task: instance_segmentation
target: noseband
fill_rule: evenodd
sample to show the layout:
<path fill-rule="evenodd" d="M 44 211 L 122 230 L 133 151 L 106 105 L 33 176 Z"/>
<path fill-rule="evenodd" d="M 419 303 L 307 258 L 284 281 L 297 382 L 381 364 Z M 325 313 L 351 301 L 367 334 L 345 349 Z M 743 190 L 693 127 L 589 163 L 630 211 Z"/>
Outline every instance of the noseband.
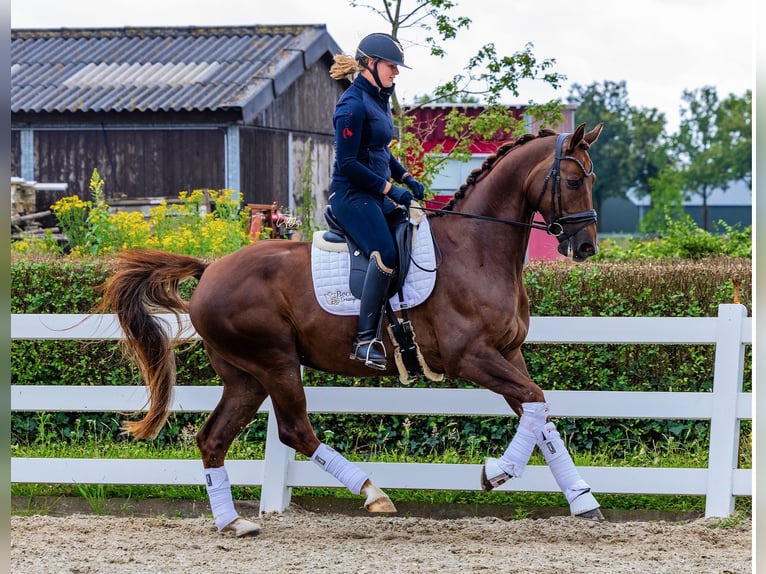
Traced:
<path fill-rule="evenodd" d="M 544 228 L 548 233 L 556 237 L 561 242 L 573 237 L 582 229 L 597 222 L 597 213 L 595 209 L 564 215 L 562 206 L 561 193 L 561 183 L 560 164 L 562 160 L 572 160 L 580 167 L 586 178 L 594 173 L 593 167 L 589 172 L 580 160 L 573 156 L 567 155 L 562 155 L 564 140 L 571 134 L 563 133 L 557 136 L 554 161 L 544 181 L 543 188 L 538 198 L 534 211 L 537 211 L 548 188 L 550 181 L 551 205 L 550 223 Z M 564 224 L 581 224 L 577 229 L 569 233 L 565 233 Z M 557 210 L 561 215 L 556 217 Z"/>

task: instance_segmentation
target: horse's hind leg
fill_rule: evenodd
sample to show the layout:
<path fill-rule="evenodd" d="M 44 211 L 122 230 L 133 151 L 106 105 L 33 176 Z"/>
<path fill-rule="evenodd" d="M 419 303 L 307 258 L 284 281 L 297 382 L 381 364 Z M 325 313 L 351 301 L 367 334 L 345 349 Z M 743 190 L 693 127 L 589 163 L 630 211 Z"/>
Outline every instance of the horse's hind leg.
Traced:
<path fill-rule="evenodd" d="M 209 350 L 208 351 L 211 363 L 224 382 L 223 396 L 197 434 L 196 439 L 201 452 L 205 475 L 205 483 L 214 519 L 218 530 L 234 532 L 237 537 L 258 535 L 260 529 L 259 525 L 238 515 L 234 507 L 228 475 L 224 465 L 225 456 L 233 441 L 243 428 L 252 421 L 267 395 L 262 385 L 250 375 L 234 367 Z"/>
<path fill-rule="evenodd" d="M 318 439 L 308 418 L 306 400 L 299 370 L 287 367 L 280 371 L 275 368 L 271 370 L 270 384 L 272 389 L 270 393 L 274 410 L 278 425 L 280 441 L 304 455 L 327 472 L 331 474 L 353 493 L 366 496 L 364 507 L 371 512 L 397 512 L 389 497 L 380 489 L 373 484 L 366 473 L 339 453 Z"/>

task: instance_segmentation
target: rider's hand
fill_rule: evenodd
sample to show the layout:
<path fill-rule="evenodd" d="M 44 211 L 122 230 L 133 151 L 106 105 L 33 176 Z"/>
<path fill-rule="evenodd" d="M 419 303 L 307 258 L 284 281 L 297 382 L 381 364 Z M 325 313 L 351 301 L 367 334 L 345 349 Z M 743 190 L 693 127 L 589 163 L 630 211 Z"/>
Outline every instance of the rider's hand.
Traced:
<path fill-rule="evenodd" d="M 404 188 L 392 185 L 387 195 L 393 200 L 397 203 L 405 206 L 409 207 L 410 204 L 413 198 L 412 194 L 408 190 Z"/>
<path fill-rule="evenodd" d="M 410 188 L 415 199 L 420 200 L 424 198 L 425 189 L 423 185 L 418 181 L 410 174 L 406 174 L 402 181 L 406 185 Z"/>

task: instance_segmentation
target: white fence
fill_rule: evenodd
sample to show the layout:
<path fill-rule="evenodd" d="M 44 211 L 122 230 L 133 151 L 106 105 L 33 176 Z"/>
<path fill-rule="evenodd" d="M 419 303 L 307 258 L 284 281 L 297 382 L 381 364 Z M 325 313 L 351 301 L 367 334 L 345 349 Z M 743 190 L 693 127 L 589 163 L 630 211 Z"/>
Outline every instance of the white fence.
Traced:
<path fill-rule="evenodd" d="M 734 496 L 752 496 L 752 470 L 737 468 L 740 421 L 752 418 L 751 393 L 742 392 L 745 345 L 752 344 L 752 320 L 742 305 L 720 305 L 718 317 L 695 318 L 532 317 L 527 343 L 618 344 L 622 343 L 705 344 L 716 345 L 712 392 L 547 391 L 552 416 L 564 417 L 710 420 L 710 444 L 708 468 L 579 467 L 582 475 L 596 493 L 706 495 L 706 517 L 726 517 L 734 510 Z M 514 416 L 501 397 L 486 390 L 460 389 L 308 387 L 306 391 L 309 412 L 427 415 Z M 202 461 L 47 458 L 11 458 L 11 481 L 16 483 L 147 484 L 203 485 Z M 233 485 L 262 486 L 261 512 L 282 511 L 289 505 L 292 487 L 340 487 L 340 483 L 309 461 L 296 461 L 294 451 L 280 443 L 269 399 L 260 409 L 269 413 L 264 460 L 228 460 L 226 464 Z M 12 385 L 11 411 L 125 412 L 143 410 L 148 396 L 143 386 L 106 386 Z M 359 463 L 381 488 L 455 490 L 480 490 L 480 464 Z M 120 339 L 121 331 L 113 315 L 12 315 L 11 339 Z M 212 410 L 222 394 L 222 387 L 177 386 L 171 409 L 176 412 L 200 412 Z M 497 490 L 555 492 L 559 489 L 546 466 L 529 466 L 521 478 L 508 482 Z M 162 315 L 173 333 L 177 328 L 170 315 Z M 188 318 L 184 316 L 184 329 L 193 334 Z"/>

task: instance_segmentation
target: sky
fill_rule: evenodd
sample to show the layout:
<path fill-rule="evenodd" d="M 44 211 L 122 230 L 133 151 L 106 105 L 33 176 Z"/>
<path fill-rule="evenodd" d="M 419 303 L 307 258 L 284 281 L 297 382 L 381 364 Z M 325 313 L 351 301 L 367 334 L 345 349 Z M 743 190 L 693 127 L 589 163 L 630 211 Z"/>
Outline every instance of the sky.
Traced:
<path fill-rule="evenodd" d="M 500 55 L 510 55 L 530 44 L 537 60 L 555 59 L 554 71 L 568 78 L 557 91 L 540 81 L 522 83 L 519 98 L 507 94 L 504 103 L 521 104 L 557 99 L 565 103 L 572 84 L 584 86 L 606 82 L 625 82 L 629 104 L 641 108 L 656 108 L 666 115 L 668 133 L 677 129 L 683 92 L 713 85 L 721 100 L 731 94 L 740 96 L 753 87 L 755 75 L 753 38 L 755 21 L 754 0 L 545 0 L 541 2 L 506 0 L 455 0 L 457 6 L 448 14 L 472 19 L 469 30 L 460 32 L 457 38 L 441 43 L 447 54 L 441 59 L 431 56 L 422 45 L 423 32 L 415 29 L 403 30 L 399 35 L 405 48 L 405 60 L 412 70 L 402 69 L 397 81 L 397 95 L 407 103 L 461 72 L 482 45 L 492 42 Z M 370 32 L 390 30 L 385 19 L 363 6 L 351 7 L 349 0 L 117 0 L 97 4 L 90 0 L 11 0 L 11 28 L 55 28 L 149 26 L 198 26 L 275 24 L 325 24 L 330 34 L 345 53 L 353 54 L 360 39 Z M 361 4 L 381 6 L 381 0 L 357 0 Z M 415 0 L 404 0 L 402 11 L 413 5 Z"/>

